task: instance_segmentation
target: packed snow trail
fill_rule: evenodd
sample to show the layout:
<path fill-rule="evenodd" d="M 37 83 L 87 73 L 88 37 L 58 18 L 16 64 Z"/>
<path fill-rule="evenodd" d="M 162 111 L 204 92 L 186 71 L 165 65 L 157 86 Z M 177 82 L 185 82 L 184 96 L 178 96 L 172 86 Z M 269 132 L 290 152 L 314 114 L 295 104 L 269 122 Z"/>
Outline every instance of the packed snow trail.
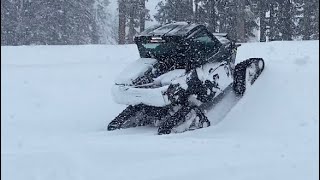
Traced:
<path fill-rule="evenodd" d="M 303 42 L 279 42 L 243 44 L 238 51 L 237 62 L 252 57 L 263 57 L 266 63 L 265 69 L 259 78 L 240 100 L 234 101 L 232 94 L 228 94 L 211 110 L 207 113 L 214 126 L 185 133 L 160 136 L 156 135 L 156 128 L 143 127 L 110 132 L 106 131 L 106 125 L 126 107 L 114 103 L 111 96 L 111 87 L 116 76 L 128 64 L 138 58 L 136 46 L 39 46 L 1 47 L 1 158 L 2 170 L 1 177 L 5 180 L 81 180 L 98 179 L 127 180 L 138 179 L 142 180 L 213 179 L 261 180 L 281 180 L 285 179 L 296 180 L 314 180 L 319 178 L 319 99 L 319 41 L 305 41 Z"/>

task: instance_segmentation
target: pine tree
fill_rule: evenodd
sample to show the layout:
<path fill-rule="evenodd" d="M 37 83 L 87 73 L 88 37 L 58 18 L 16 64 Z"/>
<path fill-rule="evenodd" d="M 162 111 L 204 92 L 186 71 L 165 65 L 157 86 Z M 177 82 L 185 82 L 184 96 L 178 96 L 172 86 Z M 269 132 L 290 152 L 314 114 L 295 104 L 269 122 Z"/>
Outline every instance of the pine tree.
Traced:
<path fill-rule="evenodd" d="M 196 0 L 195 3 L 195 14 L 194 12 L 196 22 L 203 23 L 207 24 L 208 28 L 211 32 L 225 32 L 229 34 L 229 36 L 236 40 L 243 42 L 247 41 L 256 35 L 252 34 L 253 30 L 259 28 L 256 21 L 257 17 L 256 16 L 251 9 L 252 4 L 248 1 L 242 0 L 223 0 L 225 1 L 217 0 Z"/>
<path fill-rule="evenodd" d="M 276 0 L 270 2 L 270 23 L 269 21 L 270 29 L 270 40 L 292 40 L 292 39 L 294 35 L 294 31 L 293 30 L 295 26 L 294 23 L 294 8 L 295 8 L 294 4 L 292 0 Z"/>
<path fill-rule="evenodd" d="M 1 45 L 18 45 L 17 33 L 16 32 L 17 22 L 18 18 L 17 20 L 18 13 L 16 4 L 12 1 L 6 0 L 1 0 Z"/>
<path fill-rule="evenodd" d="M 303 37 L 303 27 L 302 22 L 303 24 L 304 10 L 304 0 L 294 0 L 293 2 L 293 6 L 294 6 L 292 19 L 294 24 L 293 31 L 293 39 L 296 40 L 301 40 Z"/>
<path fill-rule="evenodd" d="M 5 43 L 6 39 L 10 40 L 9 44 L 14 45 L 46 44 L 51 44 L 56 45 L 61 44 L 80 44 L 97 43 L 99 42 L 99 38 L 93 12 L 93 2 L 89 0 L 70 1 L 66 0 L 46 0 L 48 1 L 34 0 L 31 1 L 27 0 L 4 0 L 1 7 L 4 12 L 2 22 L 4 24 L 2 34 L 4 40 L 1 42 Z"/>
<path fill-rule="evenodd" d="M 119 5 L 119 44 L 132 43 L 133 43 L 133 38 L 140 30 L 140 32 L 144 30 L 145 26 L 145 21 L 150 19 L 149 11 L 145 8 L 145 1 L 147 0 L 120 0 L 118 1 Z"/>
<path fill-rule="evenodd" d="M 252 5 L 253 5 L 250 1 L 238 0 L 237 1 L 233 0 L 228 0 L 224 1 L 217 1 L 216 6 L 218 13 L 217 11 L 218 21 L 218 26 L 219 32 L 224 32 L 228 33 L 230 37 L 238 41 L 239 42 L 246 42 L 250 39 L 256 35 L 253 34 L 253 30 L 258 28 L 258 25 L 256 21 L 257 18 L 252 9 L 253 9 Z"/>
<path fill-rule="evenodd" d="M 235 36 L 237 41 L 240 42 L 244 42 L 246 41 L 245 32 L 245 17 L 246 19 L 245 14 L 246 16 L 244 9 L 245 11 L 245 5 L 243 0 L 239 0 L 234 2 L 233 6 L 237 8 L 235 8 L 236 16 L 234 18 L 235 22 L 233 27 L 233 31 L 236 36 Z"/>
<path fill-rule="evenodd" d="M 169 23 L 175 21 L 192 21 L 193 19 L 193 1 L 187 0 L 165 0 L 164 2 L 162 1 L 158 3 L 159 10 L 154 17 L 155 17 L 156 20 L 161 24 Z"/>
<path fill-rule="evenodd" d="M 319 21 L 319 0 L 316 0 L 315 7 L 316 14 L 315 12 L 316 16 L 315 14 L 315 24 L 316 28 L 315 31 L 315 35 L 314 39 L 318 39 L 319 41 L 319 24 L 320 26 Z"/>
<path fill-rule="evenodd" d="M 196 0 L 195 3 L 195 9 L 194 16 L 195 22 L 199 23 L 206 24 L 209 31 L 214 32 L 218 32 L 217 28 L 218 20 L 217 4 L 217 0 Z"/>
<path fill-rule="evenodd" d="M 258 0 L 257 3 L 258 12 L 260 23 L 260 27 L 259 25 L 260 31 L 260 42 L 266 42 L 267 32 L 268 19 L 266 15 L 267 15 L 268 12 L 270 12 L 270 5 L 269 0 Z"/>
<path fill-rule="evenodd" d="M 306 40 L 315 39 L 319 39 L 319 0 L 305 0 L 303 8 L 304 10 L 303 16 L 301 24 L 302 28 L 303 39 Z"/>
<path fill-rule="evenodd" d="M 134 35 L 138 33 L 136 29 L 137 28 L 139 27 L 139 23 L 138 21 L 140 18 L 140 9 L 139 11 L 140 4 L 140 0 L 129 0 L 131 1 L 127 2 L 127 17 L 128 21 L 127 22 L 127 26 L 129 27 L 129 31 L 127 37 L 127 43 L 132 44 L 133 42 Z"/>
<path fill-rule="evenodd" d="M 145 4 L 145 0 L 140 0 L 139 3 L 140 14 L 139 18 L 141 19 L 139 19 L 140 25 L 139 23 L 140 28 L 140 32 L 144 31 L 145 30 L 145 26 L 146 16 L 147 12 Z"/>
<path fill-rule="evenodd" d="M 126 6 L 127 2 L 126 1 L 128 0 L 118 0 L 118 4 L 119 8 L 118 7 L 119 13 L 119 26 L 118 31 L 119 29 L 118 35 L 119 33 L 118 37 L 119 37 L 118 43 L 121 44 L 125 44 L 126 34 Z"/>
<path fill-rule="evenodd" d="M 246 6 L 245 4 L 244 17 L 244 41 L 246 42 L 250 40 L 252 40 L 257 41 L 255 40 L 259 38 L 254 34 L 254 31 L 258 31 L 259 29 L 259 24 L 258 26 L 257 22 L 259 15 L 254 13 L 254 11 L 252 5 L 253 4 L 247 4 Z"/>
<path fill-rule="evenodd" d="M 111 36 L 112 31 L 114 31 L 110 28 L 114 25 L 111 23 L 115 23 L 111 20 L 111 14 L 109 13 L 107 8 L 110 2 L 108 1 L 110 0 L 95 0 L 94 7 L 93 6 L 95 20 L 97 25 L 97 33 L 99 37 L 99 44 L 115 44 L 115 40 L 114 37 Z"/>
<path fill-rule="evenodd" d="M 282 34 L 282 40 L 292 40 L 293 34 L 293 30 L 294 26 L 292 16 L 293 18 L 293 4 L 291 0 L 285 0 L 279 3 L 280 4 L 281 18 L 280 17 L 281 23 L 280 30 Z"/>
<path fill-rule="evenodd" d="M 270 14 L 269 25 L 270 29 L 269 38 L 270 41 L 281 40 L 282 40 L 282 34 L 280 28 L 280 26 L 282 26 L 280 19 L 281 16 L 280 11 L 279 3 L 275 1 L 274 1 L 270 3 Z"/>

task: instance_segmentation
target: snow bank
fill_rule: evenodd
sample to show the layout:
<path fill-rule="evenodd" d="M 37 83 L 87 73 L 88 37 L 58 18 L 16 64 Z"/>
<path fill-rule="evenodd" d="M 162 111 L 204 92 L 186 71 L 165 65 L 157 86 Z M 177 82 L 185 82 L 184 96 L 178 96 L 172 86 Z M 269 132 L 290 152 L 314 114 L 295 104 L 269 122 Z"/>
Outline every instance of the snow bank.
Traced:
<path fill-rule="evenodd" d="M 265 71 L 240 101 L 221 104 L 208 112 L 208 117 L 215 125 L 201 130 L 158 137 L 154 128 L 139 128 L 109 132 L 105 130 L 107 124 L 126 107 L 112 102 L 111 87 L 117 74 L 127 65 L 138 58 L 136 46 L 57 46 L 1 47 L 1 146 L 2 179 L 7 180 L 80 180 L 99 179 L 128 180 L 137 179 L 141 180 L 214 179 L 261 180 L 300 180 L 305 179 L 314 180 L 319 178 L 318 166 L 319 162 L 319 68 L 319 41 L 306 41 L 302 42 L 276 42 L 243 44 L 238 51 L 237 61 L 252 57 L 263 57 L 266 62 Z"/>

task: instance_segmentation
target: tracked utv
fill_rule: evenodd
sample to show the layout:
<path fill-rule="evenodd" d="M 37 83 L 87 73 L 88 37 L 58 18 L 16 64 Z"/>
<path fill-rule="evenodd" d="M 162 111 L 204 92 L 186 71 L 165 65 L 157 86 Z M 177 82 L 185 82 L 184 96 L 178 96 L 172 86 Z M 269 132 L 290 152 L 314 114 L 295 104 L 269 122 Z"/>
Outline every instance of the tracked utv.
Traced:
<path fill-rule="evenodd" d="M 203 104 L 209 104 L 230 85 L 238 96 L 242 96 L 245 92 L 247 86 L 253 84 L 264 69 L 264 60 L 260 58 L 251 58 L 243 61 L 235 65 L 235 61 L 238 45 L 225 34 L 214 34 L 208 31 L 204 25 L 182 22 L 177 22 L 159 26 L 154 26 L 147 29 L 138 36 L 135 39 L 141 58 L 135 61 L 126 68 L 120 74 L 115 81 L 112 91 L 115 102 L 129 106 L 108 124 L 109 131 L 118 129 L 149 125 L 158 127 L 158 134 L 167 134 L 187 131 L 210 126 L 210 121 L 206 116 Z"/>

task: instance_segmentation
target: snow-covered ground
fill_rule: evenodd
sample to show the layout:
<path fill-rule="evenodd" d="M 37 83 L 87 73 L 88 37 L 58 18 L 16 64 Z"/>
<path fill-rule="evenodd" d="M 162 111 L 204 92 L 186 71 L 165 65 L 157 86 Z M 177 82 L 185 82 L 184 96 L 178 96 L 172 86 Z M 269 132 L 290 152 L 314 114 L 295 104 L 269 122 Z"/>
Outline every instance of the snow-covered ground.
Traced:
<path fill-rule="evenodd" d="M 107 124 L 126 107 L 113 103 L 111 95 L 111 87 L 116 76 L 127 64 L 139 57 L 135 46 L 47 46 L 1 47 L 1 177 L 5 180 L 131 180 L 175 180 L 212 179 L 235 180 L 315 180 L 319 178 L 319 54 L 319 41 L 305 41 L 303 42 L 278 42 L 245 44 L 239 48 L 237 59 L 239 61 L 249 57 L 263 57 L 266 62 L 265 71 L 240 101 L 228 103 L 232 108 L 221 105 L 208 112 L 208 117 L 215 125 L 204 129 L 177 134 L 158 136 L 156 128 L 145 127 L 109 132 L 105 130 Z"/>

